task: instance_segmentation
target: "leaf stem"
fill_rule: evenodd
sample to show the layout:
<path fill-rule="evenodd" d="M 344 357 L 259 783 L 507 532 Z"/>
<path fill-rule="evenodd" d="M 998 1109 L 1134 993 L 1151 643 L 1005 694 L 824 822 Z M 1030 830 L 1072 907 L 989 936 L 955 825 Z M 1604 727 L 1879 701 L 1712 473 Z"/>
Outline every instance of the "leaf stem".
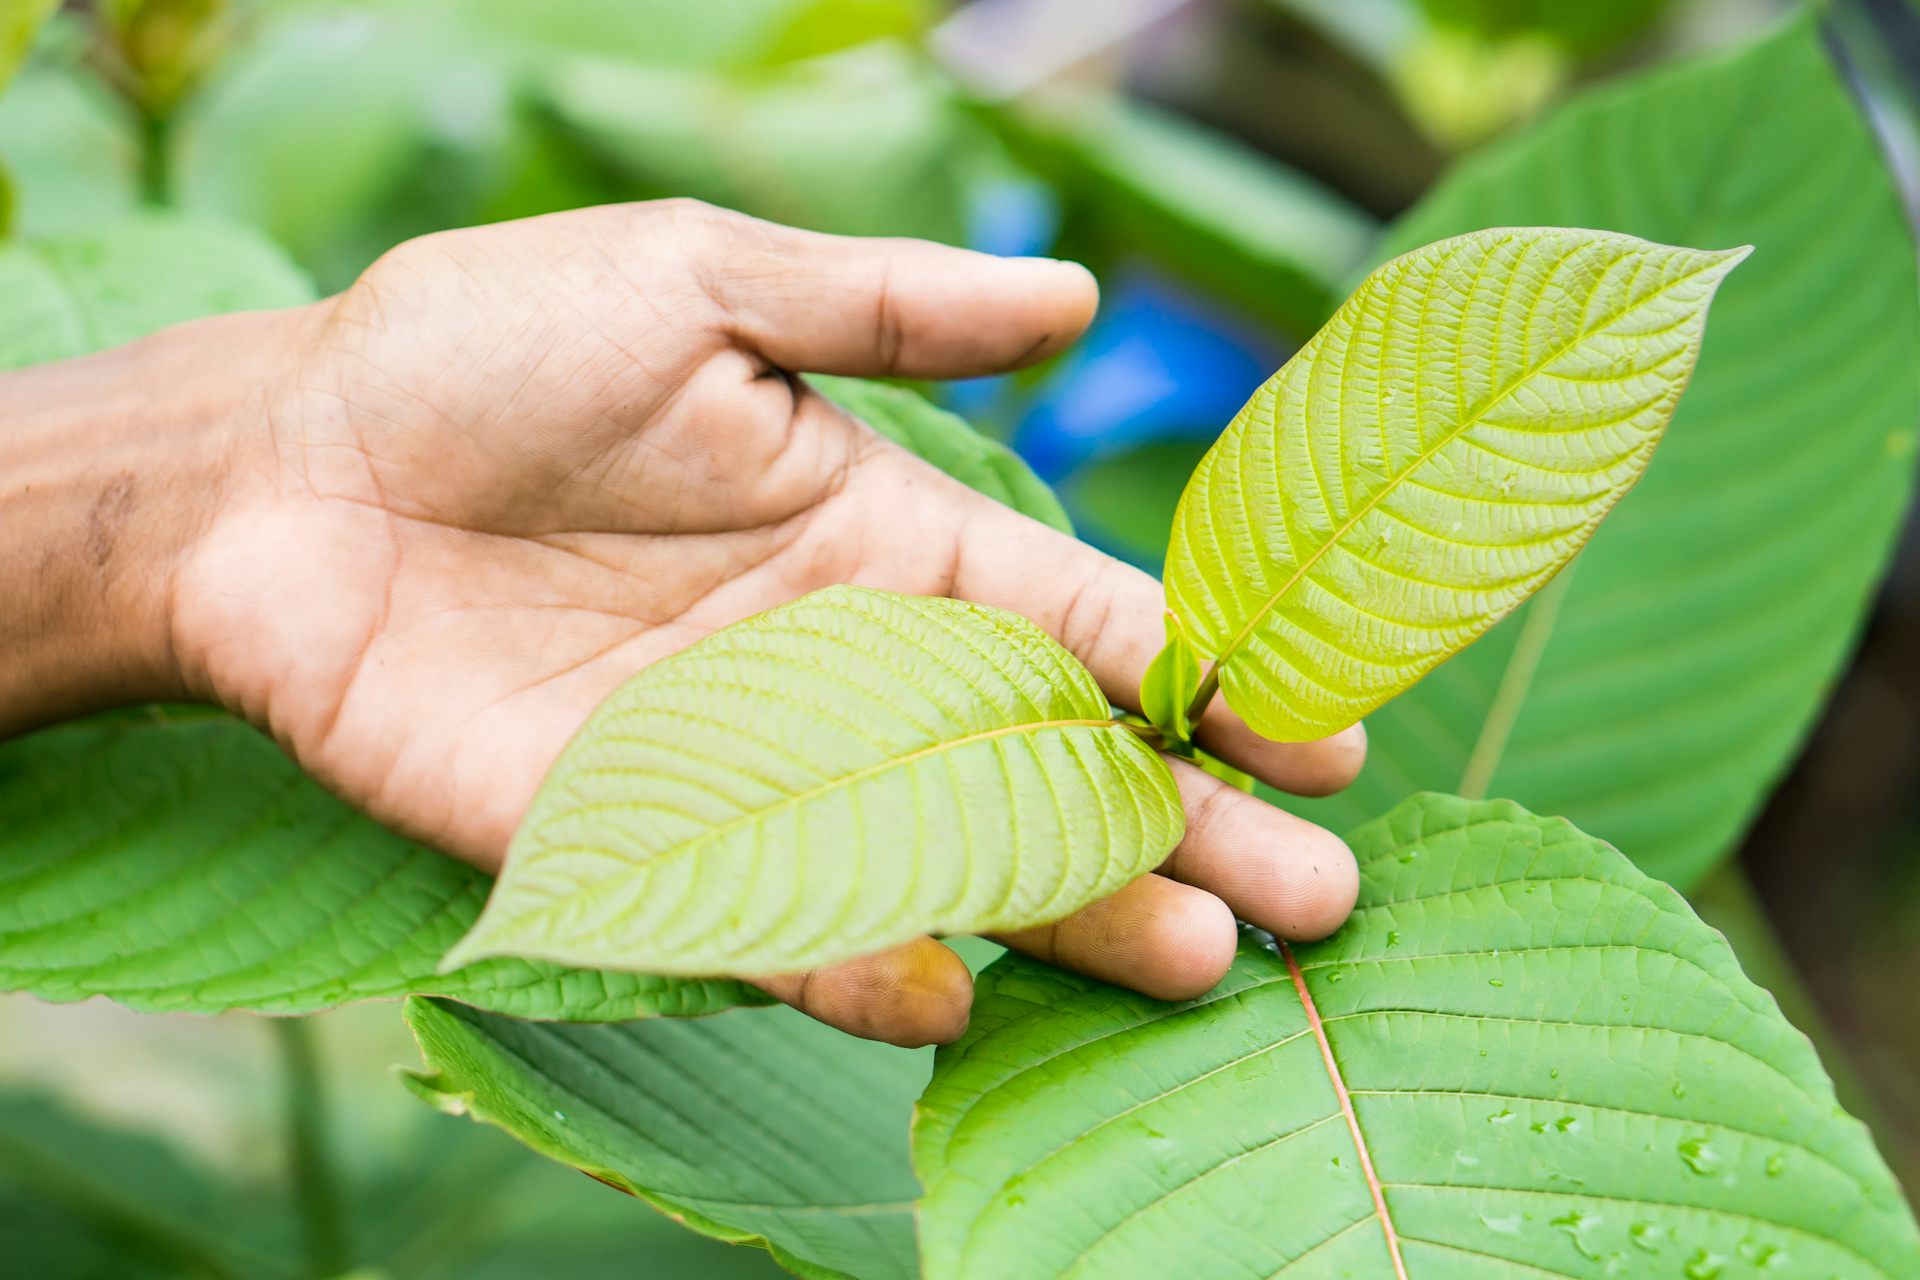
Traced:
<path fill-rule="evenodd" d="M 1169 744 L 1163 731 L 1149 722 L 1124 714 L 1114 716 L 1113 722 L 1133 733 L 1156 750 L 1166 750 Z"/>
<path fill-rule="evenodd" d="M 314 1039 L 305 1019 L 288 1017 L 271 1019 L 281 1057 L 290 1179 L 302 1226 L 308 1262 L 308 1274 L 318 1280 L 339 1274 L 347 1268 L 347 1252 L 338 1178 L 328 1155 L 326 1136 L 326 1104 Z"/>

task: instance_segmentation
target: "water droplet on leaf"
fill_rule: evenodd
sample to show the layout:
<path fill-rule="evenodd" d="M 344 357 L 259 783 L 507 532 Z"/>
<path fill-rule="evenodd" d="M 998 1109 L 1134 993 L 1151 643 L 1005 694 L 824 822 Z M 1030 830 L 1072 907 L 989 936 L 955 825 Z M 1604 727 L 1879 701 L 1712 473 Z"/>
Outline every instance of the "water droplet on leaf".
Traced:
<path fill-rule="evenodd" d="M 1683 1268 L 1683 1273 L 1687 1280 L 1716 1280 L 1722 1273 L 1725 1261 L 1721 1255 L 1711 1253 L 1703 1248 L 1696 1251 Z"/>
<path fill-rule="evenodd" d="M 1588 1232 L 1599 1227 L 1605 1219 L 1596 1215 L 1585 1215 L 1576 1210 L 1571 1210 L 1565 1214 L 1550 1220 L 1550 1225 L 1566 1234 L 1575 1250 L 1582 1256 L 1597 1262 L 1602 1256 L 1586 1238 Z"/>
<path fill-rule="evenodd" d="M 1719 1167 L 1721 1162 L 1719 1156 L 1706 1137 L 1684 1139 L 1679 1143 L 1677 1149 L 1680 1156 L 1693 1173 L 1703 1176 L 1711 1176 Z"/>

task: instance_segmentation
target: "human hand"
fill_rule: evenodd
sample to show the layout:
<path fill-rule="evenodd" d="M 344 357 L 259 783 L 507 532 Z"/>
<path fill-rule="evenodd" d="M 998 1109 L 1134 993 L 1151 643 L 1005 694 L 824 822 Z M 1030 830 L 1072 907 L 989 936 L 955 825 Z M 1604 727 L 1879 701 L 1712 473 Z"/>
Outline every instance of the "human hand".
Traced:
<path fill-rule="evenodd" d="M 843 414 L 791 371 L 940 378 L 998 373 L 1053 354 L 1085 328 L 1097 302 L 1092 277 L 1070 263 L 996 259 L 918 242 L 843 239 L 798 232 L 681 201 L 587 210 L 414 240 L 385 257 L 343 294 L 305 309 L 194 326 L 165 335 L 176 358 L 255 369 L 211 497 L 167 565 L 166 626 L 170 672 L 187 689 L 260 724 L 323 784 L 396 829 L 494 871 L 543 774 L 590 711 L 632 672 L 722 626 L 834 582 L 972 599 L 1028 615 L 1084 660 L 1117 705 L 1134 706 L 1140 676 L 1161 643 L 1161 590 L 1151 578 L 970 491 Z M 1235 915 L 1292 939 L 1325 935 L 1352 909 L 1358 875 L 1339 839 L 1176 761 L 1189 831 L 1164 868 L 1068 919 L 999 939 L 1029 954 L 1167 999 L 1198 996 L 1222 977 L 1236 946 Z M 773 994 L 848 1032 L 905 1044 L 949 1040 L 965 1026 L 972 988 L 964 964 L 938 941 L 925 940 L 809 975 L 755 976 Z M 1267 743 L 1216 702 L 1199 735 L 1212 752 L 1287 791 L 1320 795 L 1350 781 L 1365 751 L 1360 729 L 1305 745 Z"/>

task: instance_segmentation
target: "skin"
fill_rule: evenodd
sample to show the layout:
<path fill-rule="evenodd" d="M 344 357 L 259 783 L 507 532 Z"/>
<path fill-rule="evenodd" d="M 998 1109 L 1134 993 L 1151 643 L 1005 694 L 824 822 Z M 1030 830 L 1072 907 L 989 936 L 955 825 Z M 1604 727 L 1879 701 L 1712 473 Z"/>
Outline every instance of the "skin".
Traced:
<path fill-rule="evenodd" d="M 1002 260 L 920 242 L 850 239 L 793 231 L 684 201 L 592 209 L 424 238 L 399 246 L 344 293 L 306 308 L 196 321 L 115 351 L 0 377 L 11 425 L 0 451 L 0 598 L 25 602 L 1 622 L 0 732 L 15 732 L 114 704 L 187 697 L 245 716 L 333 791 L 401 832 L 493 871 L 545 771 L 592 708 L 634 671 L 730 623 L 834 582 L 965 598 L 1026 614 L 1084 660 L 1117 705 L 1135 707 L 1139 679 L 1161 643 L 1162 591 L 1153 579 L 968 490 L 852 419 L 805 385 L 801 372 L 945 379 L 1003 372 L 1059 352 L 1091 321 L 1098 290 L 1084 268 L 1050 260 Z M 1325 936 L 1352 910 L 1358 873 L 1340 839 L 1176 761 L 1189 831 L 1162 869 L 1065 920 L 998 939 L 1034 956 L 1170 1000 L 1200 995 L 1223 977 L 1236 945 L 1235 915 L 1293 940 Z M 972 981 L 954 952 L 929 938 L 809 975 L 750 976 L 781 999 L 855 1034 L 911 1046 L 954 1039 L 966 1026 Z M 1294 794 L 1325 795 L 1352 780 L 1365 754 L 1360 727 L 1315 743 L 1264 742 L 1216 700 L 1201 722 L 1199 741 L 1228 761 Z"/>

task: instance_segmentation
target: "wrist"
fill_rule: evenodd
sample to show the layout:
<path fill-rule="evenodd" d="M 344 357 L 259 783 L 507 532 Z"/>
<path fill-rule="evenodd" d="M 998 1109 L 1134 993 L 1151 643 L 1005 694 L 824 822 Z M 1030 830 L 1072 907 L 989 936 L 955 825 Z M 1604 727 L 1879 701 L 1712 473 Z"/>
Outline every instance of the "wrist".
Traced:
<path fill-rule="evenodd" d="M 200 534 L 212 523 L 262 426 L 280 380 L 273 315 L 245 315 L 197 321 L 97 355 L 0 375 L 0 595 L 9 605 L 0 615 L 0 734 L 9 734 L 117 705 L 190 696 L 172 644 L 172 609 L 178 571 Z"/>

